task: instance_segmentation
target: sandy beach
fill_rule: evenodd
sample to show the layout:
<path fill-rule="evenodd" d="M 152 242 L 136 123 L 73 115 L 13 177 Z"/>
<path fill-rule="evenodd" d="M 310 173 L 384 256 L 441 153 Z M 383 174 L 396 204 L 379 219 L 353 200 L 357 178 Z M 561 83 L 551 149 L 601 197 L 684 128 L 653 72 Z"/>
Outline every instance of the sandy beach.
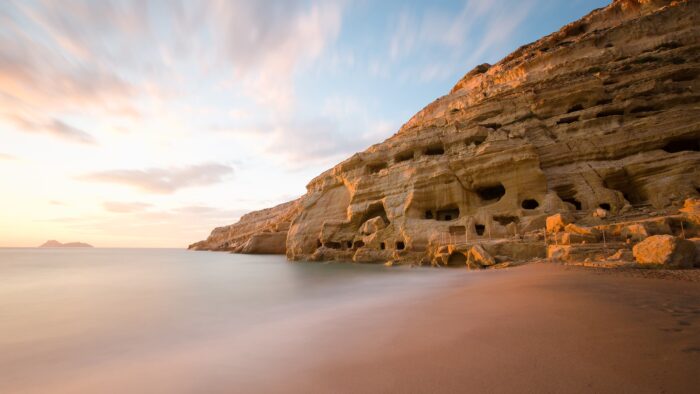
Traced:
<path fill-rule="evenodd" d="M 454 283 L 408 305 L 398 303 L 370 309 L 360 316 L 347 316 L 335 322 L 336 330 L 323 331 L 308 345 L 323 354 L 305 370 L 306 374 L 290 376 L 279 382 L 268 382 L 260 386 L 273 391 L 315 392 L 505 392 L 694 393 L 700 384 L 700 286 L 696 283 L 664 279 L 649 279 L 622 274 L 601 274 L 554 265 L 537 264 L 498 272 L 477 272 L 482 279 L 466 286 Z M 323 352 L 328 342 L 342 342 L 342 348 Z"/>
<path fill-rule="evenodd" d="M 16 393 L 189 393 L 193 392 L 338 393 L 380 392 L 421 393 L 591 393 L 693 393 L 700 385 L 700 283 L 691 281 L 696 271 L 650 278 L 649 273 L 604 271 L 542 263 L 497 270 L 480 271 L 395 268 L 341 264 L 289 264 L 280 259 L 254 259 L 227 275 L 202 275 L 218 266 L 230 271 L 230 256 L 210 253 L 204 269 L 183 263 L 189 274 L 175 277 L 174 282 L 152 281 L 132 285 L 135 275 L 157 279 L 175 264 L 170 260 L 149 272 L 134 263 L 132 272 L 116 280 L 114 293 L 104 293 L 100 281 L 115 281 L 110 270 L 83 282 L 75 279 L 60 285 L 78 291 L 65 296 L 83 300 L 85 292 L 103 295 L 74 312 L 65 306 L 61 315 L 48 320 L 38 309 L 27 323 L 34 327 L 5 337 L 0 362 L 0 391 Z M 278 281 L 260 289 L 261 296 L 291 282 L 290 293 L 280 293 L 281 300 L 316 285 L 299 303 L 243 304 L 246 309 L 228 309 L 224 303 L 238 296 L 236 288 L 253 279 L 241 278 L 239 284 L 231 286 L 230 274 L 278 277 Z M 50 290 L 42 308 L 55 309 L 50 300 L 58 290 Z M 203 280 L 204 288 L 184 284 Z M 66 298 L 55 305 L 70 305 L 73 298 Z M 332 282 L 319 282 L 333 272 Z M 183 252 L 173 252 L 173 256 L 191 257 Z M 33 336 L 21 339 L 24 331 Z"/>

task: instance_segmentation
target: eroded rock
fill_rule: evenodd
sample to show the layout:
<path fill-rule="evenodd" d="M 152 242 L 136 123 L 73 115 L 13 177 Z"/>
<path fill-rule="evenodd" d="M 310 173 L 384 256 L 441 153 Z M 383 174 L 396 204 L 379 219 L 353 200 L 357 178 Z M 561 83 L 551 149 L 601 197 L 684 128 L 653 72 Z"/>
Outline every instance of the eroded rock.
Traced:
<path fill-rule="evenodd" d="M 451 250 L 465 251 L 478 242 L 487 253 L 498 242 L 541 244 L 532 249 L 550 257 L 596 261 L 651 234 L 695 235 L 698 230 L 697 200 L 691 200 L 680 214 L 669 212 L 686 199 L 700 196 L 700 111 L 696 110 L 700 95 L 700 1 L 629 0 L 616 1 L 535 42 L 522 47 L 494 65 L 481 65 L 464 76 L 449 93 L 423 108 L 388 139 L 354 155 L 311 180 L 303 197 L 286 205 L 245 215 L 237 224 L 214 230 L 207 240 L 190 246 L 195 249 L 240 250 L 254 235 L 266 231 L 286 232 L 286 255 L 291 260 L 349 259 L 360 262 L 431 263 L 448 264 Z M 492 255 L 515 258 L 505 249 Z"/>
<path fill-rule="evenodd" d="M 690 268 L 694 266 L 695 259 L 696 247 L 693 242 L 669 235 L 655 235 L 648 238 L 633 247 L 633 253 L 636 261 L 640 264 L 658 265 L 670 268 Z"/>

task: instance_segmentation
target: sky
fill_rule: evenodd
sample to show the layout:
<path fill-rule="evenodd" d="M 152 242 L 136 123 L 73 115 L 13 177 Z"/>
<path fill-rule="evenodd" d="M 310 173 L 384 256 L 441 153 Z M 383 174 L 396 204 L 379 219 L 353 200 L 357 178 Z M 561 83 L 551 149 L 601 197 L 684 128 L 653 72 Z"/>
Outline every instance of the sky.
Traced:
<path fill-rule="evenodd" d="M 290 200 L 304 194 L 306 184 L 315 176 L 353 154 L 391 136 L 417 111 L 448 91 L 467 72 L 480 63 L 494 63 L 523 44 L 529 43 L 609 2 L 593 0 L 329 1 L 175 1 L 30 1 L 3 0 L 0 6 L 0 247 L 34 247 L 49 239 L 87 242 L 99 247 L 182 247 L 206 237 L 214 227 L 234 223 L 244 213 Z"/>

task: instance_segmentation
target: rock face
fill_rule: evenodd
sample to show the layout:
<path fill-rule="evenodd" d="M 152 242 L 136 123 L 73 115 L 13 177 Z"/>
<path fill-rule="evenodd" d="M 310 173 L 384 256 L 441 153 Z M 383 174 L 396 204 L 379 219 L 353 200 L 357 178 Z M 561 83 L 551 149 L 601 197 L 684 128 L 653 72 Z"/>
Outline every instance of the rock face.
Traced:
<path fill-rule="evenodd" d="M 690 268 L 694 266 L 695 260 L 696 247 L 693 242 L 675 237 L 670 235 L 656 235 L 648 238 L 633 247 L 633 253 L 636 260 L 641 264 L 650 264 L 667 266 L 673 268 Z"/>
<path fill-rule="evenodd" d="M 236 224 L 215 228 L 207 239 L 190 245 L 187 249 L 200 250 L 206 250 L 229 251 L 241 253 L 260 254 L 284 254 L 286 250 L 286 244 L 287 232 L 292 219 L 296 216 L 299 210 L 299 199 L 270 208 L 252 212 L 242 216 Z"/>
<path fill-rule="evenodd" d="M 86 243 L 78 242 L 62 243 L 58 241 L 54 240 L 48 240 L 43 244 L 38 247 L 45 248 L 58 248 L 62 247 L 73 248 L 92 248 L 93 246 Z"/>
<path fill-rule="evenodd" d="M 606 251 L 612 238 L 623 241 L 622 228 L 633 224 L 629 218 L 647 219 L 652 210 L 664 210 L 700 193 L 700 59 L 700 3 L 695 1 L 619 0 L 546 37 L 522 47 L 494 65 L 483 64 L 466 74 L 447 95 L 438 99 L 416 114 L 392 137 L 353 156 L 313 179 L 299 200 L 244 216 L 238 224 L 215 229 L 209 239 L 190 246 L 195 249 L 247 251 L 241 246 L 268 230 L 281 233 L 289 222 L 285 252 L 290 260 L 349 260 L 361 262 L 438 263 L 464 260 L 458 255 L 444 258 L 447 246 L 461 250 L 469 257 L 473 246 L 480 245 L 493 258 L 546 257 L 547 242 L 559 244 L 558 235 L 544 232 L 566 233 L 570 248 L 558 250 L 557 255 L 576 256 L 575 245 L 602 241 Z M 627 228 L 628 234 L 658 234 L 655 221 L 643 229 Z M 580 228 L 564 229 L 575 220 Z M 664 222 L 669 232 L 677 231 L 669 222 Z M 549 222 L 547 216 L 562 214 Z M 615 251 L 630 245 L 616 245 Z"/>

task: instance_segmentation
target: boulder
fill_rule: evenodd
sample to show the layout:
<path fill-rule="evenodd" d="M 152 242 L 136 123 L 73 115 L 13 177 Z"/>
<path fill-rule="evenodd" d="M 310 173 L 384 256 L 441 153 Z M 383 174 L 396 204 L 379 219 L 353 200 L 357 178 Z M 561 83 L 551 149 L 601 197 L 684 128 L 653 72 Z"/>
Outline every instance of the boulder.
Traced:
<path fill-rule="evenodd" d="M 546 218 L 546 231 L 551 234 L 559 232 L 564 230 L 567 224 L 571 223 L 574 219 L 570 213 L 557 213 L 559 214 L 552 215 Z"/>
<path fill-rule="evenodd" d="M 494 258 L 480 245 L 475 245 L 470 248 L 468 253 L 467 258 L 468 263 L 472 264 L 476 264 L 482 267 L 492 266 L 497 263 Z"/>
<path fill-rule="evenodd" d="M 369 235 L 373 234 L 382 229 L 386 227 L 384 220 L 380 217 L 375 217 L 368 220 L 362 225 L 361 230 L 362 235 Z"/>
<path fill-rule="evenodd" d="M 643 240 L 650 236 L 646 228 L 643 224 L 635 223 L 622 228 L 621 232 L 621 236 L 626 239 L 630 239 L 634 242 L 638 242 Z"/>
<path fill-rule="evenodd" d="M 671 235 L 655 235 L 647 238 L 633 247 L 633 254 L 635 259 L 639 264 L 650 265 L 658 265 L 670 268 L 689 268 L 694 267 L 696 251 L 696 246 L 694 242 L 678 238 Z"/>

